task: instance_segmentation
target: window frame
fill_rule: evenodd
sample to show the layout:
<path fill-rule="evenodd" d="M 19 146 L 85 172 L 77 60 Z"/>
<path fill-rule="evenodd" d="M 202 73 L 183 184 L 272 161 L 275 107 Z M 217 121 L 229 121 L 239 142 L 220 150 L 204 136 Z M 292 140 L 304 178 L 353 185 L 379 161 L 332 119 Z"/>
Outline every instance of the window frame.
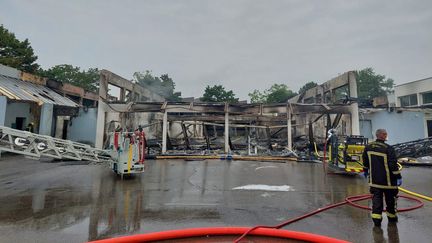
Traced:
<path fill-rule="evenodd" d="M 422 99 L 422 104 L 425 105 L 427 105 L 432 104 L 432 91 L 427 92 L 421 93 L 422 98 L 421 101 Z M 430 98 L 430 102 L 427 102 L 426 104 L 425 99 L 425 95 L 429 95 L 431 96 Z"/>
<path fill-rule="evenodd" d="M 400 107 L 409 107 L 418 106 L 419 104 L 417 94 L 409 94 L 411 95 L 400 96 L 398 97 L 400 105 Z M 404 98 L 408 98 L 408 100 L 409 104 L 407 105 L 403 105 L 402 99 Z M 411 100 L 412 96 L 415 100 L 415 104 L 413 104 L 412 99 Z"/>

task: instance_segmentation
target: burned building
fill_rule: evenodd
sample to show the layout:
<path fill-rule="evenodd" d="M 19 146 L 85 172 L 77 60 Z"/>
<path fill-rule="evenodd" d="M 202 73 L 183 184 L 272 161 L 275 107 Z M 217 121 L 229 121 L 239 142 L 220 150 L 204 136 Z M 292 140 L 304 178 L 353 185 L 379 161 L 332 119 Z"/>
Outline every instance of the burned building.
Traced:
<path fill-rule="evenodd" d="M 96 136 L 96 126 L 97 108 L 98 97 L 96 93 L 90 92 L 76 86 L 70 84 L 44 78 L 2 65 L 0 65 L 0 125 L 2 125 L 20 130 L 29 130 L 42 135 L 47 135 L 55 137 L 94 145 Z"/>
<path fill-rule="evenodd" d="M 307 104 L 319 104 L 325 107 L 329 105 L 340 105 L 347 108 L 347 112 L 341 113 L 330 112 L 316 113 L 299 113 L 293 116 L 293 137 L 299 139 L 306 137 L 312 140 L 311 136 L 321 141 L 327 136 L 327 131 L 332 128 L 336 129 L 339 136 L 356 135 L 360 135 L 357 95 L 357 85 L 354 71 L 350 71 L 308 90 L 288 100 L 290 103 Z"/>
<path fill-rule="evenodd" d="M 30 130 L 45 135 L 53 135 L 55 132 L 55 122 L 56 117 L 64 115 L 72 116 L 78 113 L 79 105 L 67 97 L 63 96 L 51 89 L 47 87 L 47 79 L 32 75 L 0 64 L 0 125 L 2 125 L 20 130 Z"/>
<path fill-rule="evenodd" d="M 102 137 L 106 138 L 109 131 L 113 131 L 113 127 L 109 127 L 111 123 L 118 123 L 119 128 L 134 129 L 139 125 L 144 125 L 148 127 L 146 131 L 150 138 L 155 138 L 160 145 L 160 153 L 165 154 L 171 149 L 189 150 L 195 145 L 201 153 L 205 150 L 209 152 L 217 150 L 224 153 L 228 153 L 237 150 L 247 150 L 248 154 L 255 151 L 253 147 L 268 151 L 276 147 L 292 150 L 292 133 L 295 132 L 297 136 L 309 129 L 311 123 L 318 128 L 323 128 L 331 121 L 342 120 L 342 126 L 348 134 L 358 134 L 358 110 L 357 105 L 350 96 L 356 97 L 355 77 L 352 72 L 346 73 L 322 85 L 320 90 L 308 91 L 301 97 L 294 97 L 295 101 L 279 104 L 265 104 L 182 102 L 170 102 L 160 101 L 161 97 L 156 96 L 143 88 L 108 71 L 102 71 L 101 75 L 99 108 L 98 119 L 98 137 L 99 141 L 98 146 L 102 146 L 103 142 Z M 107 93 L 110 84 L 120 88 L 119 99 L 109 99 Z M 148 95 L 147 101 L 140 99 L 137 95 L 137 91 Z M 317 97 L 325 97 L 327 102 L 316 102 Z M 345 93 L 344 101 L 337 100 Z M 356 122 L 351 122 L 352 117 L 356 118 Z M 314 102 L 307 102 L 311 97 Z M 325 135 L 325 129 L 321 133 Z"/>

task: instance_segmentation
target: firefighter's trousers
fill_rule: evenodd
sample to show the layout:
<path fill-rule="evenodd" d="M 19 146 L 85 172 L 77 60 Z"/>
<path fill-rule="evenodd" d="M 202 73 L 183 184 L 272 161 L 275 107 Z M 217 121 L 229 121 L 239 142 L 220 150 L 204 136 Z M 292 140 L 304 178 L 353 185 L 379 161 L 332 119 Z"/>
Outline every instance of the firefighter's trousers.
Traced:
<path fill-rule="evenodd" d="M 382 218 L 383 204 L 383 197 L 385 198 L 386 206 L 386 211 L 389 221 L 397 221 L 397 207 L 396 198 L 398 193 L 398 189 L 383 189 L 372 187 L 370 187 L 370 193 L 373 195 L 372 200 L 372 215 L 371 215 L 374 222 L 377 221 L 381 222 Z"/>

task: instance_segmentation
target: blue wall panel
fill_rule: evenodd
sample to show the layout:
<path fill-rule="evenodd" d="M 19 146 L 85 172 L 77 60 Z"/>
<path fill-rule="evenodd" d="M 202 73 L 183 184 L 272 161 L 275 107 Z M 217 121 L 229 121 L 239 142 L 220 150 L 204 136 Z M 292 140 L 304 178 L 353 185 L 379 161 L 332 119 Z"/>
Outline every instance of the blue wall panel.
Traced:
<path fill-rule="evenodd" d="M 403 111 L 399 113 L 397 112 L 389 112 L 385 110 L 365 115 L 365 119 L 371 120 L 372 124 L 372 131 L 375 140 L 375 131 L 380 128 L 386 129 L 388 133 L 388 143 L 393 144 L 415 140 L 425 138 L 425 118 L 424 113 L 421 112 Z"/>

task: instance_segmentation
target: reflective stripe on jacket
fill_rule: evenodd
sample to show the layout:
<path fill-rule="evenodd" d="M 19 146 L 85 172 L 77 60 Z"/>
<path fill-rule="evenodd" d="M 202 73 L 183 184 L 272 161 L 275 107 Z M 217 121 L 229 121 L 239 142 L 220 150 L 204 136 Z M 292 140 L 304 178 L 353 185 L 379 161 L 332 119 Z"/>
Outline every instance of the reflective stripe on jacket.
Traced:
<path fill-rule="evenodd" d="M 373 187 L 385 189 L 397 189 L 397 179 L 401 178 L 401 175 L 397 165 L 397 161 L 394 150 L 391 146 L 380 140 L 377 140 L 367 145 L 363 153 L 363 163 L 365 170 L 369 170 L 369 185 Z"/>

